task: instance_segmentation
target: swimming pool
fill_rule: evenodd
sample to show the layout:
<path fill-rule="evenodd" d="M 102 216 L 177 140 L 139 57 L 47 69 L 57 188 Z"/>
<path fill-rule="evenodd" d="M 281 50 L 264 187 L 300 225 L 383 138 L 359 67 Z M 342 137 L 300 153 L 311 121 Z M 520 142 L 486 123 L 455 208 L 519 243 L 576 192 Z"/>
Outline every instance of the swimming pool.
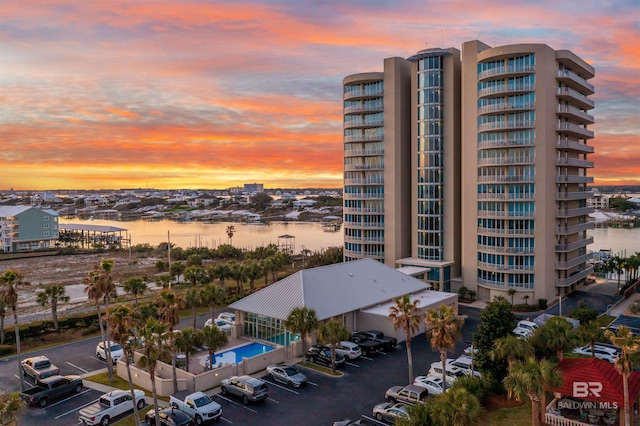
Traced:
<path fill-rule="evenodd" d="M 249 358 L 274 350 L 274 347 L 255 342 L 241 346 L 219 353 L 215 355 L 215 361 L 217 365 L 228 364 L 236 364 L 242 361 L 243 358 Z"/>

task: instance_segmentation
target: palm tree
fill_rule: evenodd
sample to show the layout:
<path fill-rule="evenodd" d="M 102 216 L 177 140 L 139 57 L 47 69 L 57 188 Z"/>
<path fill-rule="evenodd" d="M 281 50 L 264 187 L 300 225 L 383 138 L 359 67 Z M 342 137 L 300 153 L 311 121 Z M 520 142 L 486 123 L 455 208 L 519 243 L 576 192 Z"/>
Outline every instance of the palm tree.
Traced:
<path fill-rule="evenodd" d="M 199 297 L 200 301 L 204 306 L 208 306 L 210 310 L 210 317 L 213 324 L 214 319 L 215 312 L 215 307 L 218 305 L 223 303 L 225 296 L 225 292 L 221 289 L 210 283 L 200 290 Z"/>
<path fill-rule="evenodd" d="M 7 270 L 0 278 L 0 299 L 6 307 L 8 307 L 12 310 L 14 321 L 14 329 L 16 341 L 16 345 L 18 366 L 18 377 L 22 377 L 21 364 L 21 355 L 20 342 L 19 325 L 17 313 L 18 294 L 17 289 L 24 285 L 29 285 L 24 280 L 23 275 L 17 271 L 11 270 Z M 24 381 L 20 379 L 21 391 L 24 391 Z"/>
<path fill-rule="evenodd" d="M 193 329 L 196 329 L 197 311 L 198 306 L 199 308 L 200 302 L 200 296 L 196 288 L 191 288 L 184 293 L 184 299 L 187 307 L 192 308 L 192 315 Z"/>
<path fill-rule="evenodd" d="M 625 425 L 631 425 L 631 417 L 629 391 L 628 381 L 634 366 L 632 356 L 640 351 L 640 339 L 632 334 L 630 329 L 622 326 L 618 326 L 617 334 L 609 330 L 605 331 L 605 336 L 615 345 L 623 349 L 615 364 L 616 368 L 623 378 L 624 406 Z"/>
<path fill-rule="evenodd" d="M 138 413 L 138 409 L 135 396 L 135 388 L 132 379 L 130 367 L 130 359 L 132 359 L 136 344 L 136 340 L 132 334 L 132 329 L 133 323 L 131 319 L 131 313 L 128 307 L 121 305 L 111 309 L 105 318 L 110 327 L 112 340 L 119 343 L 123 348 L 125 353 L 124 356 L 128 379 L 131 396 L 134 403 L 133 409 L 134 411 L 134 418 L 136 426 L 140 426 L 140 421 Z"/>
<path fill-rule="evenodd" d="M 1 391 L 0 392 L 0 425 L 8 425 L 6 426 L 16 425 L 15 417 L 19 411 L 24 405 L 24 404 L 18 394 L 13 396 L 8 395 Z"/>
<path fill-rule="evenodd" d="M 184 304 L 184 300 L 180 295 L 175 293 L 172 291 L 162 290 L 159 299 L 157 302 L 158 307 L 158 313 L 160 320 L 169 325 L 170 338 L 169 340 L 171 351 L 171 360 L 173 379 L 174 393 L 178 391 L 176 364 L 176 352 L 175 341 L 173 333 L 174 326 L 178 324 L 180 320 L 179 312 Z"/>
<path fill-rule="evenodd" d="M 562 381 L 562 376 L 560 372 L 555 369 L 555 364 L 548 360 L 539 361 L 532 357 L 524 361 L 518 361 L 503 381 L 506 389 L 515 395 L 516 399 L 521 400 L 526 396 L 531 400 L 532 406 L 532 426 L 540 426 L 540 404 L 545 387 L 557 387 L 561 385 Z"/>
<path fill-rule="evenodd" d="M 533 337 L 538 344 L 544 348 L 555 351 L 558 361 L 562 361 L 563 357 L 564 351 L 575 347 L 579 342 L 576 332 L 573 329 L 573 325 L 562 317 L 554 316 L 536 331 Z"/>
<path fill-rule="evenodd" d="M 5 336 L 4 325 L 6 314 L 6 308 L 5 304 L 3 300 L 0 300 L 0 345 L 4 344 L 5 342 Z"/>
<path fill-rule="evenodd" d="M 463 426 L 476 424 L 482 409 L 479 401 L 477 397 L 463 387 L 453 387 L 448 391 L 434 397 L 430 402 L 432 419 L 442 425 Z"/>
<path fill-rule="evenodd" d="M 535 351 L 532 345 L 526 340 L 519 338 L 512 334 L 510 334 L 495 340 L 492 350 L 488 353 L 491 360 L 496 361 L 501 360 L 506 358 L 509 366 L 509 372 L 513 369 L 517 360 L 523 360 L 535 356 Z"/>
<path fill-rule="evenodd" d="M 234 225 L 229 225 L 228 227 L 227 225 L 226 232 L 227 233 L 229 240 L 229 245 L 232 245 L 232 239 L 234 235 L 235 231 L 235 229 Z"/>
<path fill-rule="evenodd" d="M 217 327 L 205 327 L 202 331 L 202 340 L 204 345 L 208 348 L 210 364 L 209 363 L 209 368 L 212 369 L 215 363 L 215 352 L 225 346 L 228 342 L 228 338 L 227 333 L 223 330 Z"/>
<path fill-rule="evenodd" d="M 229 261 L 228 265 L 230 269 L 230 274 L 232 278 L 236 280 L 236 294 L 241 295 L 243 291 L 243 283 L 246 282 L 246 277 L 245 272 L 244 265 L 233 260 Z"/>
<path fill-rule="evenodd" d="M 137 334 L 144 339 L 145 343 L 142 356 L 138 359 L 138 365 L 142 368 L 146 368 L 150 376 L 156 422 L 156 426 L 160 426 L 160 420 L 155 377 L 155 371 L 159 360 L 166 355 L 166 348 L 163 344 L 163 334 L 167 331 L 167 326 L 151 318 L 139 329 Z"/>
<path fill-rule="evenodd" d="M 261 271 L 259 263 L 252 259 L 243 262 L 244 275 L 248 279 L 250 288 L 250 293 L 255 293 L 255 280 L 261 275 Z"/>
<path fill-rule="evenodd" d="M 412 358 L 411 343 L 412 337 L 418 332 L 421 321 L 421 314 L 418 307 L 419 301 L 418 299 L 411 301 L 409 295 L 405 295 L 401 298 L 393 298 L 394 305 L 390 307 L 390 313 L 388 316 L 391 320 L 396 331 L 401 328 L 404 332 L 407 351 L 409 378 L 409 384 L 414 382 Z"/>
<path fill-rule="evenodd" d="M 59 332 L 57 309 L 58 302 L 67 303 L 71 298 L 65 294 L 65 286 L 58 284 L 51 284 L 45 286 L 43 291 L 37 293 L 37 301 L 42 306 L 51 305 L 51 310 L 55 331 Z"/>
<path fill-rule="evenodd" d="M 230 277 L 230 271 L 228 265 L 225 263 L 221 263 L 207 269 L 211 280 L 218 279 L 220 282 L 220 287 L 224 288 L 225 279 Z"/>
<path fill-rule="evenodd" d="M 172 277 L 176 277 L 177 281 L 175 282 L 180 283 L 180 276 L 185 270 L 185 265 L 181 262 L 178 261 L 171 264 L 170 269 L 170 274 Z"/>
<path fill-rule="evenodd" d="M 186 355 L 186 371 L 189 372 L 189 364 L 190 356 L 196 354 L 199 348 L 203 343 L 201 331 L 190 328 L 184 328 L 178 331 L 174 331 L 175 335 L 175 344 L 178 350 Z"/>
<path fill-rule="evenodd" d="M 430 344 L 432 349 L 439 351 L 442 364 L 442 376 L 443 386 L 446 390 L 446 366 L 447 352 L 454 349 L 456 340 L 460 337 L 460 329 L 465 321 L 457 315 L 453 307 L 445 305 L 441 305 L 437 310 L 427 310 L 425 318 L 425 324 L 429 329 L 427 334 L 430 338 Z"/>
<path fill-rule="evenodd" d="M 148 288 L 146 283 L 142 277 L 132 277 L 127 280 L 123 283 L 123 287 L 124 291 L 134 296 L 136 309 L 138 306 L 138 297 L 146 292 Z"/>
<path fill-rule="evenodd" d="M 316 311 L 303 306 L 292 309 L 292 310 L 287 317 L 284 323 L 285 328 L 295 333 L 299 333 L 301 338 L 303 357 L 306 353 L 306 336 L 318 327 L 318 321 Z"/>
<path fill-rule="evenodd" d="M 335 320 L 331 320 L 327 322 L 319 325 L 317 339 L 323 344 L 328 344 L 331 352 L 331 362 L 332 372 L 336 374 L 336 368 L 335 364 L 336 354 L 335 348 L 338 343 L 349 338 L 349 332 L 341 322 Z"/>
<path fill-rule="evenodd" d="M 592 357 L 595 357 L 595 346 L 596 342 L 602 341 L 605 337 L 603 330 L 599 326 L 596 321 L 590 321 L 580 325 L 576 330 L 576 334 L 578 339 L 581 343 L 586 343 L 590 344 Z"/>
<path fill-rule="evenodd" d="M 514 288 L 510 288 L 508 291 L 508 294 L 511 298 L 511 304 L 513 307 L 514 303 L 514 295 L 516 294 L 516 290 Z"/>
<path fill-rule="evenodd" d="M 110 351 L 106 349 L 111 345 L 107 345 L 107 344 L 100 307 L 101 303 L 104 299 L 102 288 L 99 281 L 99 273 L 96 267 L 91 271 L 90 271 L 84 281 L 85 285 L 84 291 L 86 292 L 89 300 L 94 302 L 96 306 L 98 321 L 100 329 L 103 346 L 107 355 L 107 368 L 110 381 L 113 382 L 114 380 L 112 364 L 110 360 Z"/>

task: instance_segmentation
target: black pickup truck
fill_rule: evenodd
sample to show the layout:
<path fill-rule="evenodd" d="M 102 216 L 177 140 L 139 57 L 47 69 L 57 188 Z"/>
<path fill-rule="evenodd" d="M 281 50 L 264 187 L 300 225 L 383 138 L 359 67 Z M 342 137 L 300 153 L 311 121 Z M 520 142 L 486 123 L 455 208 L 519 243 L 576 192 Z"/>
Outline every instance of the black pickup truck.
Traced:
<path fill-rule="evenodd" d="M 390 351 L 394 350 L 397 345 L 397 339 L 392 337 L 386 336 L 381 331 L 373 330 L 367 331 L 353 331 L 352 335 L 356 334 L 365 337 L 371 341 L 380 343 L 384 351 Z"/>
<path fill-rule="evenodd" d="M 46 407 L 50 401 L 56 400 L 73 393 L 80 393 L 83 388 L 82 377 L 73 375 L 65 376 L 56 375 L 37 381 L 35 386 L 28 389 L 20 393 L 20 397 L 29 405 L 34 406 Z"/>
<path fill-rule="evenodd" d="M 362 332 L 357 331 L 353 331 L 350 340 L 355 343 L 359 345 L 362 351 L 363 355 L 369 356 L 384 349 L 383 345 L 381 342 L 370 339 L 369 336 Z"/>

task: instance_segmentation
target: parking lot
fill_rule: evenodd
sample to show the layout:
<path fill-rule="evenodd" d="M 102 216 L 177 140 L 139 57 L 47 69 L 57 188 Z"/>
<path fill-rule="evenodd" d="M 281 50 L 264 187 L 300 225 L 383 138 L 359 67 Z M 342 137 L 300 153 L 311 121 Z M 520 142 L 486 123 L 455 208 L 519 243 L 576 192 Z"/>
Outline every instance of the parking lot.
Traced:
<path fill-rule="evenodd" d="M 268 382 L 269 396 L 265 401 L 245 406 L 240 400 L 218 394 L 219 389 L 208 392 L 223 408 L 221 423 L 241 425 L 255 424 L 266 425 L 331 425 L 334 421 L 346 418 L 357 419 L 363 416 L 371 417 L 373 407 L 384 401 L 385 391 L 391 386 L 408 384 L 407 353 L 403 342 L 392 352 L 382 353 L 349 361 L 341 370 L 343 377 L 333 377 L 302 366 L 296 366 L 308 377 L 309 383 L 306 387 L 294 389 L 270 381 L 262 375 L 254 375 Z M 78 425 L 78 410 L 94 401 L 100 396 L 100 392 L 84 388 L 82 393 L 52 404 L 44 409 L 30 407 L 22 411 L 18 424 L 33 425 L 46 419 L 47 424 L 60 425 Z M 106 363 L 95 359 L 95 346 L 99 339 L 92 339 L 42 351 L 60 368 L 62 374 L 78 374 L 85 370 L 104 368 Z M 425 334 L 413 338 L 412 347 L 415 375 L 426 374 L 431 363 L 439 360 L 439 354 L 431 349 Z M 460 314 L 468 317 L 455 349 L 449 356 L 454 358 L 462 354 L 478 324 L 479 310 L 460 307 Z M 15 364 L 0 363 L 1 379 L 16 375 L 17 371 L 13 372 Z M 19 389 L 19 381 L 13 376 L 11 387 Z"/>

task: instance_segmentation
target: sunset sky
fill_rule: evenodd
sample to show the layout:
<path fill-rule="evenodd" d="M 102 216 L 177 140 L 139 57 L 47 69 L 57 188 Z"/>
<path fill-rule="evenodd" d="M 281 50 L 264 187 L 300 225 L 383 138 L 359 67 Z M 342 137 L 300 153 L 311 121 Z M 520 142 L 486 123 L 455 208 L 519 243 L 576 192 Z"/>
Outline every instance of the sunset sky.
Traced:
<path fill-rule="evenodd" d="M 595 67 L 595 139 L 594 170 L 595 185 L 640 184 L 640 3 L 636 0 L 411 0 L 281 1 L 97 0 L 4 0 L 0 9 L 0 189 L 199 188 L 225 188 L 258 181 L 268 187 L 342 187 L 342 78 L 352 73 L 382 70 L 384 58 L 395 56 L 407 58 L 422 49 L 432 47 L 460 47 L 464 41 L 478 39 L 490 45 L 543 42 L 555 49 L 569 49 Z"/>

